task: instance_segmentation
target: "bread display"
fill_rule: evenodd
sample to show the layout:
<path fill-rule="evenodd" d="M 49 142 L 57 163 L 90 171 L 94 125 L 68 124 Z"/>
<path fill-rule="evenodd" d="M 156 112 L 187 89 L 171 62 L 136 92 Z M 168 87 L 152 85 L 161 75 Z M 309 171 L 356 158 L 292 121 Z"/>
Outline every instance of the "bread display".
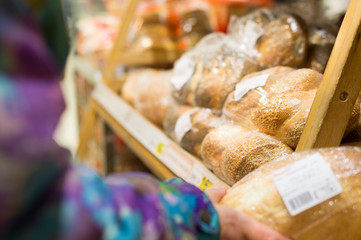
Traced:
<path fill-rule="evenodd" d="M 204 139 L 201 148 L 201 152 L 202 158 L 206 165 L 219 177 L 224 180 L 227 184 L 232 185 L 263 164 L 288 154 L 293 153 L 291 149 L 280 141 L 268 135 L 255 131 L 250 131 L 238 125 L 223 125 L 211 131 Z"/>
<path fill-rule="evenodd" d="M 227 96 L 234 88 L 237 82 L 245 75 L 260 69 L 257 63 L 253 60 L 241 52 L 237 50 L 236 44 L 232 39 L 225 35 L 220 33 L 215 33 L 207 36 L 191 51 L 182 56 L 182 58 L 175 63 L 174 76 L 172 79 L 173 91 L 173 96 L 182 104 L 189 104 L 189 105 L 220 110 Z"/>
<path fill-rule="evenodd" d="M 293 154 L 280 160 L 273 161 L 261 167 L 241 180 L 232 187 L 221 201 L 221 204 L 232 207 L 245 213 L 255 219 L 269 226 L 287 237 L 297 240 L 315 240 L 326 239 L 330 240 L 351 239 L 361 239 L 361 161 L 361 148 L 337 148 L 321 149 Z M 295 169 L 294 163 L 307 163 L 307 161 L 313 163 L 317 161 L 326 161 L 325 166 L 329 165 L 332 171 L 342 188 L 341 193 L 297 214 L 290 214 L 275 184 L 276 171 L 285 167 Z M 301 202 L 297 202 L 296 206 L 302 203 L 305 204 L 307 200 L 318 199 L 325 194 L 331 193 L 336 190 L 329 182 L 321 181 L 315 183 L 316 191 L 309 191 L 311 198 L 298 198 Z M 288 191 L 292 191 L 303 184 L 291 183 Z M 315 177 L 322 177 L 325 169 L 315 169 L 320 175 Z M 289 205 L 292 205 L 290 200 Z"/>
<path fill-rule="evenodd" d="M 204 138 L 210 131 L 216 127 L 220 126 L 223 122 L 220 118 L 209 109 L 203 108 L 190 108 L 186 106 L 181 106 L 170 112 L 167 117 L 165 121 L 167 123 L 167 127 L 166 131 L 174 140 L 180 144 L 180 146 L 197 157 L 201 157 L 201 144 Z M 177 113 L 179 114 L 175 124 L 172 124 Z M 174 128 L 170 131 L 171 126 Z"/>
<path fill-rule="evenodd" d="M 280 67 L 276 67 L 245 76 L 236 87 L 236 90 L 229 95 L 226 101 L 223 109 L 223 113 L 226 118 L 249 129 L 256 129 L 264 133 L 274 136 L 292 148 L 295 149 L 302 134 L 305 125 L 318 87 L 321 81 L 323 76 L 315 70 L 309 69 L 303 69 L 293 70 L 292 68 Z M 355 129 L 360 115 L 359 104 L 356 104 L 353 111 L 345 134 Z M 256 81 L 263 80 L 262 85 L 256 85 L 251 88 L 253 81 L 258 82 Z"/>

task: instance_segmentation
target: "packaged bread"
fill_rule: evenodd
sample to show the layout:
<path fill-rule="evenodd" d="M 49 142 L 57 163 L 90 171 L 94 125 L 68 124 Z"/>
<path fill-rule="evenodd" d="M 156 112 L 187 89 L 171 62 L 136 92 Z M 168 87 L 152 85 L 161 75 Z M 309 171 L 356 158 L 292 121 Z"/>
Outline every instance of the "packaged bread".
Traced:
<path fill-rule="evenodd" d="M 305 23 L 302 18 L 292 13 L 286 12 L 276 8 L 270 8 L 268 9 L 260 9 L 244 17 L 238 18 L 233 18 L 229 27 L 230 35 L 238 41 L 241 47 L 252 54 L 259 64 L 263 67 L 283 66 L 300 67 L 304 64 L 307 56 L 308 42 L 308 31 Z"/>
<path fill-rule="evenodd" d="M 361 235 L 361 149 L 349 147 L 320 149 L 293 154 L 282 159 L 265 164 L 235 184 L 226 194 L 220 203 L 241 211 L 286 236 L 295 240 L 315 240 L 326 239 L 330 240 L 353 239 L 360 239 Z"/>
<path fill-rule="evenodd" d="M 135 86 L 134 99 L 134 103 L 135 109 L 141 113 L 144 116 L 157 125 L 161 126 L 169 110 L 174 103 L 171 94 L 169 80 L 173 72 L 169 70 L 163 70 L 147 69 L 142 71 L 142 72 L 136 80 Z"/>
<path fill-rule="evenodd" d="M 250 131 L 240 126 L 227 124 L 214 129 L 203 140 L 201 147 L 201 152 L 202 158 L 206 165 L 219 177 L 224 180 L 227 184 L 232 185 L 260 166 L 268 162 L 289 154 L 293 151 L 285 144 L 271 136 L 255 131 Z"/>
<path fill-rule="evenodd" d="M 137 87 L 139 77 L 140 78 L 146 78 L 146 75 L 145 75 L 147 71 L 144 69 L 136 69 L 138 70 L 133 70 L 129 71 L 126 77 L 125 82 L 121 90 L 121 95 L 124 100 L 131 105 L 134 106 L 135 98 L 135 96 L 138 86 Z"/>
<path fill-rule="evenodd" d="M 309 69 L 302 69 L 294 70 L 290 68 L 281 67 L 276 67 L 252 74 L 242 79 L 236 86 L 236 90 L 229 95 L 226 101 L 223 109 L 223 113 L 226 118 L 249 129 L 256 129 L 264 133 L 274 136 L 295 150 L 301 136 L 309 114 L 318 87 L 321 81 L 323 76 L 315 70 Z M 355 129 L 360 115 L 359 104 L 356 104 L 352 112 L 352 115 L 345 133 L 346 134 Z"/>
<path fill-rule="evenodd" d="M 182 104 L 189 104 L 189 105 L 220 110 L 227 96 L 233 89 L 237 82 L 244 76 L 249 73 L 259 70 L 258 64 L 238 49 L 236 42 L 224 34 L 219 33 L 215 33 L 209 35 L 201 40 L 194 49 L 185 54 L 176 62 L 172 79 L 173 96 Z"/>
<path fill-rule="evenodd" d="M 325 69 L 333 47 L 336 37 L 337 36 L 325 28 L 314 26 L 309 27 L 309 35 L 308 39 L 309 43 L 309 55 L 306 66 L 319 72 L 323 73 Z"/>
<path fill-rule="evenodd" d="M 177 111 L 181 113 L 174 125 L 173 131 L 169 134 L 174 137 L 174 140 L 180 144 L 180 146 L 197 157 L 201 157 L 201 144 L 204 138 L 210 131 L 216 127 L 220 126 L 223 122 L 211 109 L 201 108 L 192 108 L 182 113 L 182 111 L 187 107 L 182 107 Z M 168 114 L 167 118 L 168 117 L 172 117 L 172 114 Z"/>
<path fill-rule="evenodd" d="M 182 105 L 174 104 L 169 110 L 163 123 L 163 129 L 164 131 L 167 135 L 168 136 L 175 141 L 177 140 L 175 133 L 175 126 L 179 117 L 185 113 L 186 112 L 192 109 L 194 107 L 187 105 Z"/>

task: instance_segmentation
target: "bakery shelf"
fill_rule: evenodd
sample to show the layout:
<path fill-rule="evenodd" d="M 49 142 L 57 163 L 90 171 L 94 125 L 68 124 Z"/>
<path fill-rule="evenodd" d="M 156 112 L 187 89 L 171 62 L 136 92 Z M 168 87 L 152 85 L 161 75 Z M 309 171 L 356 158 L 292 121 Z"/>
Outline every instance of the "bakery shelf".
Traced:
<path fill-rule="evenodd" d="M 101 81 L 102 77 L 101 71 L 95 68 L 85 59 L 81 57 L 74 55 L 73 54 L 71 62 L 72 61 L 73 62 L 74 70 L 78 72 L 83 76 L 86 81 L 92 85 L 96 85 L 96 83 Z"/>
<path fill-rule="evenodd" d="M 142 116 L 109 88 L 102 83 L 98 83 L 92 95 L 91 106 L 99 116 L 103 118 L 110 126 L 144 162 L 160 179 L 167 179 L 175 176 L 179 177 L 203 190 L 208 188 L 212 185 L 227 185 L 219 179 L 210 171 L 206 167 L 202 162 L 188 153 L 166 136 L 163 131 L 158 128 Z"/>

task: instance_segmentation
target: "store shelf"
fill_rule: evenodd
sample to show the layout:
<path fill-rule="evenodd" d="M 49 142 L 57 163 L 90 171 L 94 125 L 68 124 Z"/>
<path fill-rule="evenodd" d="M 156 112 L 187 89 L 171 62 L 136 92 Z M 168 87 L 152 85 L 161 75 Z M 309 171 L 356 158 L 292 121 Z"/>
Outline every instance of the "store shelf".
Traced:
<path fill-rule="evenodd" d="M 102 80 L 102 76 L 101 71 L 95 68 L 85 59 L 75 55 L 72 56 L 72 61 L 74 65 L 74 71 L 76 71 L 83 76 L 86 81 L 92 85 L 95 85 Z"/>
<path fill-rule="evenodd" d="M 206 167 L 202 162 L 185 151 L 170 139 L 158 128 L 142 116 L 110 89 L 102 83 L 98 83 L 92 95 L 91 104 L 95 110 L 110 126 L 144 162 L 156 175 L 162 179 L 166 179 L 175 176 L 179 177 L 196 186 L 203 190 L 213 185 L 226 185 L 211 172 Z"/>

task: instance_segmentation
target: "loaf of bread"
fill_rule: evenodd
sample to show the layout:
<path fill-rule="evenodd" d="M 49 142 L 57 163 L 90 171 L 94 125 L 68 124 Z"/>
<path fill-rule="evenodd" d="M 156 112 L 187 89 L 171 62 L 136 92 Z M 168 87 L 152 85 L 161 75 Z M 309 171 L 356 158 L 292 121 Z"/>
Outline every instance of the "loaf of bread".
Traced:
<path fill-rule="evenodd" d="M 261 167 L 241 180 L 232 187 L 221 201 L 221 203 L 241 211 L 261 222 L 284 235 L 295 240 L 315 240 L 326 239 L 330 240 L 353 239 L 361 239 L 361 156 L 361 148 L 342 148 L 332 148 L 315 150 L 293 154 L 280 160 L 273 161 Z M 294 163 L 304 161 L 309 157 L 320 159 L 329 164 L 342 189 L 341 193 L 300 213 L 291 215 L 287 209 L 275 184 L 274 176 L 274 172 L 286 166 L 290 166 Z M 315 197 L 316 192 L 311 191 L 311 197 Z"/>
<path fill-rule="evenodd" d="M 260 70 L 259 66 L 253 59 L 248 57 L 238 49 L 236 42 L 228 36 L 218 33 L 207 35 L 194 49 L 185 54 L 176 62 L 174 70 L 174 75 L 172 79 L 173 93 L 174 98 L 181 104 L 186 104 L 205 108 L 209 108 L 221 111 L 222 107 L 227 96 L 234 88 L 238 81 L 245 75 Z"/>
<path fill-rule="evenodd" d="M 293 152 L 289 147 L 273 137 L 256 131 L 250 131 L 238 125 L 223 125 L 211 131 L 204 139 L 201 148 L 201 152 L 202 158 L 206 165 L 219 177 L 224 180 L 227 184 L 232 185 L 263 164 L 274 160 Z"/>
<path fill-rule="evenodd" d="M 301 67 L 305 62 L 308 51 L 308 31 L 306 24 L 302 18 L 283 9 L 277 8 L 262 8 L 264 9 L 257 10 L 245 16 L 237 18 L 235 17 L 231 18 L 229 29 L 229 33 L 239 44 L 240 48 L 244 50 L 257 60 L 262 67 L 284 66 L 297 67 Z"/>
<path fill-rule="evenodd" d="M 275 20 L 271 21 L 267 27 L 263 36 L 259 40 L 256 47 L 259 53 L 256 58 L 261 66 L 268 67 L 279 66 L 279 65 L 295 67 L 301 67 L 305 63 L 308 47 L 307 30 L 306 25 L 300 17 L 291 14 L 283 13 L 278 16 Z"/>
<path fill-rule="evenodd" d="M 229 120 L 235 123 L 240 124 L 244 127 L 251 129 L 255 129 L 249 117 L 250 113 L 260 105 L 262 106 L 261 100 L 267 98 L 268 94 L 267 92 L 263 91 L 263 88 L 257 88 L 255 89 L 251 89 L 242 96 L 240 97 L 236 96 L 237 91 L 234 91 L 229 94 L 227 98 L 222 111 L 225 117 Z M 238 85 L 241 85 L 242 83 L 249 82 L 252 84 L 253 80 L 261 77 L 265 77 L 267 81 L 266 84 L 271 80 L 273 82 L 277 82 L 271 79 L 277 79 L 277 76 L 282 76 L 295 70 L 289 67 L 284 67 L 280 66 L 271 68 L 261 71 L 249 74 L 242 78 Z M 246 83 L 244 89 L 249 89 Z"/>
<path fill-rule="evenodd" d="M 131 105 L 134 106 L 135 99 L 135 95 L 137 91 L 138 87 L 138 79 L 142 78 L 146 78 L 146 75 L 144 75 L 148 72 L 144 69 L 136 69 L 138 70 L 133 70 L 131 71 L 127 74 L 125 82 L 121 90 L 121 95 L 124 100 Z"/>
<path fill-rule="evenodd" d="M 228 96 L 223 109 L 223 113 L 226 118 L 249 129 L 256 129 L 264 133 L 274 136 L 295 150 L 301 136 L 309 114 L 318 87 L 321 82 L 323 75 L 316 71 L 311 69 L 303 69 L 293 70 L 290 68 L 282 68 L 276 67 L 252 74 L 243 78 L 237 86 L 235 91 Z M 263 86 L 252 89 L 240 98 L 237 98 L 237 89 L 248 89 L 244 86 L 250 85 L 250 80 L 259 78 L 264 76 L 266 81 Z M 345 134 L 347 134 L 356 128 L 360 112 L 360 105 L 356 104 L 352 112 L 351 118 L 347 127 Z"/>
<path fill-rule="evenodd" d="M 166 70 L 162 70 L 146 69 L 143 73 L 137 80 L 134 95 L 134 105 L 136 110 L 140 112 L 140 113 L 158 126 L 162 126 L 165 118 L 169 110 L 174 103 L 172 97 L 171 98 L 170 79 L 173 71 Z"/>
<path fill-rule="evenodd" d="M 224 122 L 220 118 L 209 109 L 196 107 L 190 109 L 186 106 L 178 107 L 178 110 L 172 112 L 168 115 L 166 120 L 168 127 L 167 131 L 169 135 L 173 137 L 174 140 L 180 144 L 180 146 L 197 157 L 201 157 L 201 144 L 204 138 L 210 131 L 216 127 L 220 126 Z M 170 123 L 174 123 L 174 117 L 179 113 L 177 120 L 174 125 Z M 170 126 L 174 126 L 171 132 L 170 130 Z M 186 111 L 184 110 L 189 109 Z"/>
<path fill-rule="evenodd" d="M 167 135 L 168 136 L 172 139 L 176 141 L 175 128 L 177 121 L 180 117 L 182 115 L 193 108 L 192 106 L 184 105 L 180 105 L 174 104 L 169 110 L 165 119 L 164 120 L 163 125 L 163 129 Z"/>

